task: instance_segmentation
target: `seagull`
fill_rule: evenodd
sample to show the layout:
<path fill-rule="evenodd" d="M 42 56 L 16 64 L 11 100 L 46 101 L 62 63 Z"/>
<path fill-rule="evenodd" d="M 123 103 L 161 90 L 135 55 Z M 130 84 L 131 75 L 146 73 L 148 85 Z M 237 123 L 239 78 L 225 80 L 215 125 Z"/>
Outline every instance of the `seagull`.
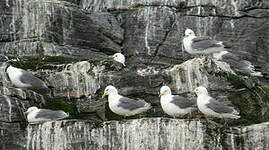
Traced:
<path fill-rule="evenodd" d="M 240 118 L 239 113 L 233 107 L 227 106 L 219 102 L 213 98 L 209 96 L 208 92 L 206 88 L 202 86 L 198 87 L 197 87 L 194 92 L 197 94 L 197 102 L 198 108 L 200 111 L 206 115 L 215 117 L 220 118 L 225 118 L 238 119 Z"/>
<path fill-rule="evenodd" d="M 190 100 L 189 100 L 186 98 L 182 97 L 178 95 L 172 95 L 171 90 L 168 86 L 162 86 L 160 90 L 160 98 L 161 106 L 164 112 L 169 115 L 175 118 L 176 117 L 183 116 L 187 114 L 189 114 L 195 109 L 194 106 L 196 103 L 196 101 Z"/>
<path fill-rule="evenodd" d="M 107 57 L 110 58 L 111 58 L 116 61 L 122 64 L 124 65 L 122 66 L 126 66 L 125 63 L 125 56 L 123 54 L 119 53 L 115 53 L 114 55 L 110 56 Z"/>
<path fill-rule="evenodd" d="M 103 98 L 108 95 L 108 99 L 109 107 L 111 110 L 113 112 L 119 115 L 126 116 L 130 116 L 134 115 L 139 114 L 150 109 L 151 108 L 151 104 L 148 103 L 143 100 L 135 100 L 119 95 L 117 90 L 114 86 L 110 85 L 109 85 L 105 88 L 103 96 L 102 94 L 102 98 Z"/>
<path fill-rule="evenodd" d="M 184 47 L 187 52 L 193 55 L 201 55 L 203 54 L 208 55 L 213 53 L 218 52 L 225 50 L 226 47 L 224 46 L 222 41 L 213 40 L 208 37 L 197 37 L 194 32 L 190 29 L 186 29 L 185 31 L 185 35 L 183 39 L 183 45 Z"/>
<path fill-rule="evenodd" d="M 6 70 L 6 74 L 7 73 L 10 80 L 12 84 L 13 85 L 18 88 L 24 88 L 34 90 L 43 90 L 43 92 L 47 92 L 49 91 L 48 87 L 45 83 L 45 82 L 36 77 L 31 73 L 19 68 L 14 67 L 11 65 L 9 65 Z"/>
<path fill-rule="evenodd" d="M 36 107 L 31 107 L 23 114 L 27 114 L 27 120 L 30 124 L 43 123 L 41 122 L 53 121 L 63 119 L 69 117 L 69 114 L 68 114 L 61 110 L 55 111 L 47 109 L 39 109 Z"/>
<path fill-rule="evenodd" d="M 262 73 L 255 70 L 255 68 L 252 64 L 252 63 L 246 60 L 243 60 L 239 58 L 239 57 L 234 54 L 227 51 L 221 51 L 221 52 L 213 54 L 213 58 L 219 61 L 221 61 L 225 62 L 230 65 L 231 68 L 237 72 L 241 72 L 240 73 L 249 75 L 259 77 L 263 77 Z"/>

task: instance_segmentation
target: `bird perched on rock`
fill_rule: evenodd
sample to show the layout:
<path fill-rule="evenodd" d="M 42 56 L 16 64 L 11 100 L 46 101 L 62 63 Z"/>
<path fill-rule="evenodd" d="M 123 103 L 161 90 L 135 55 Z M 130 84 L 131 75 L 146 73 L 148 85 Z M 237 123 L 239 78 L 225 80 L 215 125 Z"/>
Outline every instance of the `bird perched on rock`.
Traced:
<path fill-rule="evenodd" d="M 114 55 L 110 56 L 107 57 L 110 58 L 111 58 L 116 61 L 122 64 L 124 65 L 122 66 L 126 66 L 125 63 L 125 56 L 123 54 L 119 53 L 115 53 Z"/>
<path fill-rule="evenodd" d="M 227 106 L 219 102 L 213 98 L 209 96 L 208 92 L 206 88 L 202 86 L 198 87 L 192 92 L 195 92 L 197 95 L 197 105 L 200 111 L 206 115 L 215 117 L 220 118 L 227 118 L 236 119 L 240 118 L 239 113 L 233 107 Z"/>
<path fill-rule="evenodd" d="M 225 62 L 230 65 L 231 68 L 237 72 L 244 74 L 250 75 L 253 76 L 263 77 L 262 73 L 255 70 L 257 69 L 252 65 L 252 63 L 246 60 L 243 60 L 234 54 L 227 51 L 220 51 L 222 52 L 215 53 L 213 54 L 213 58 L 217 60 Z"/>
<path fill-rule="evenodd" d="M 160 90 L 160 98 L 161 106 L 164 112 L 169 115 L 173 117 L 177 117 L 187 115 L 185 114 L 189 114 L 195 109 L 194 107 L 196 103 L 196 101 L 182 97 L 178 95 L 172 95 L 171 89 L 167 86 L 162 86 Z"/>
<path fill-rule="evenodd" d="M 206 55 L 225 50 L 226 47 L 224 46 L 222 41 L 213 40 L 208 37 L 197 37 L 194 32 L 190 29 L 186 29 L 185 32 L 185 34 L 183 40 L 183 45 L 185 49 L 189 54 L 196 55 L 201 55 L 205 54 Z"/>
<path fill-rule="evenodd" d="M 134 115 L 139 114 L 150 109 L 151 108 L 151 104 L 148 103 L 143 100 L 135 100 L 119 95 L 117 90 L 114 86 L 110 85 L 105 88 L 104 93 L 102 96 L 103 98 L 108 95 L 108 99 L 109 107 L 111 110 L 113 112 L 119 115 L 126 116 L 130 116 Z"/>
<path fill-rule="evenodd" d="M 61 110 L 55 111 L 47 109 L 39 109 L 36 107 L 31 107 L 23 114 L 27 114 L 27 121 L 31 124 L 41 123 L 44 122 L 49 121 L 53 121 L 63 119 L 69 117 L 69 114 L 68 114 Z"/>
<path fill-rule="evenodd" d="M 7 73 L 10 80 L 12 84 L 13 85 L 18 88 L 24 88 L 33 90 L 39 92 L 43 93 L 42 92 L 46 93 L 50 91 L 48 87 L 45 83 L 45 82 L 36 77 L 31 73 L 22 69 L 14 67 L 11 65 L 9 65 L 6 70 L 6 74 Z"/>

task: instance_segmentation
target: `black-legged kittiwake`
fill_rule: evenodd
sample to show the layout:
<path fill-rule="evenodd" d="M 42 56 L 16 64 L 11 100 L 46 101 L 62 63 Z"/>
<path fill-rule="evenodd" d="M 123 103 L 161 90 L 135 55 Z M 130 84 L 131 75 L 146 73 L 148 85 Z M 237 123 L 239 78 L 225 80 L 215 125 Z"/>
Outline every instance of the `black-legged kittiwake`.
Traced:
<path fill-rule="evenodd" d="M 185 31 L 185 35 L 183 39 L 183 45 L 185 50 L 189 53 L 193 55 L 203 55 L 203 54 L 207 55 L 212 53 L 219 52 L 225 50 L 225 46 L 224 46 L 222 41 L 213 40 L 208 37 L 197 37 L 194 32 L 190 29 L 186 29 Z"/>
<path fill-rule="evenodd" d="M 109 107 L 111 110 L 113 112 L 119 115 L 126 116 L 130 116 L 134 115 L 139 114 L 150 109 L 151 108 L 151 104 L 148 103 L 143 100 L 135 100 L 119 95 L 117 90 L 114 86 L 110 85 L 105 88 L 105 90 L 103 96 L 102 96 L 103 98 L 108 95 L 108 99 Z"/>
<path fill-rule="evenodd" d="M 215 117 L 220 118 L 227 118 L 236 119 L 240 118 L 239 113 L 233 107 L 227 106 L 219 102 L 210 96 L 209 96 L 208 92 L 206 88 L 202 86 L 198 87 L 197 87 L 194 92 L 197 94 L 197 105 L 200 111 L 206 115 Z"/>
<path fill-rule="evenodd" d="M 235 72 L 239 72 L 240 73 L 249 75 L 254 76 L 262 77 L 263 76 L 262 73 L 255 70 L 256 69 L 252 64 L 252 63 L 246 60 L 243 60 L 234 54 L 230 52 L 226 51 L 221 51 L 223 52 L 214 53 L 213 56 L 214 59 L 225 62 L 230 65 L 230 66 Z"/>
<path fill-rule="evenodd" d="M 191 99 L 188 99 L 178 95 L 172 95 L 171 90 L 168 86 L 162 86 L 160 90 L 160 98 L 161 106 L 164 112 L 169 115 L 173 117 L 177 117 L 187 115 L 185 114 L 189 114 L 195 109 L 194 107 L 196 103 L 197 102 Z"/>
<path fill-rule="evenodd" d="M 24 113 L 27 114 L 27 121 L 31 124 L 41 123 L 44 122 L 49 121 L 53 121 L 66 118 L 70 115 L 61 110 L 55 111 L 47 109 L 39 109 L 36 107 L 31 107 Z"/>
<path fill-rule="evenodd" d="M 47 92 L 49 90 L 47 86 L 44 81 L 43 81 L 36 77 L 31 73 L 19 68 L 14 67 L 10 65 L 10 66 L 7 67 L 6 71 L 11 82 L 15 87 L 20 88 L 27 88 L 33 90 L 42 90 Z"/>
<path fill-rule="evenodd" d="M 114 60 L 122 64 L 124 65 L 122 66 L 126 66 L 125 63 L 125 56 L 123 54 L 119 53 L 117 53 L 113 54 L 115 55 L 109 56 L 108 57 L 113 59 Z"/>

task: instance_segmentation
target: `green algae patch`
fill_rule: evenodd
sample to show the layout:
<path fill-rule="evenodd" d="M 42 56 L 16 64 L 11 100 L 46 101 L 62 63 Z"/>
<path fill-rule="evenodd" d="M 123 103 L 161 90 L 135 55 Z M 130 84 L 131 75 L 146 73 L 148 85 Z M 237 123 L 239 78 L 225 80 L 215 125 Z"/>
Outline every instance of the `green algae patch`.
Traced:
<path fill-rule="evenodd" d="M 37 70 L 38 68 L 38 66 L 42 66 L 44 64 L 38 59 L 30 59 L 32 60 L 22 61 L 12 62 L 12 65 L 15 67 L 21 68 L 26 70 L 28 69 L 33 70 Z"/>
<path fill-rule="evenodd" d="M 228 81 L 229 82 L 232 84 L 235 89 L 246 88 L 247 86 L 245 82 L 245 80 L 244 80 L 238 76 L 230 74 L 226 75 L 226 78 Z"/>
<path fill-rule="evenodd" d="M 228 123 L 229 126 L 241 126 L 255 124 L 263 122 L 269 121 L 269 87 L 264 87 L 260 86 L 258 80 L 257 82 L 257 78 L 253 77 L 244 78 L 243 76 L 223 73 L 218 73 L 214 75 L 223 78 L 225 78 L 235 90 L 231 92 L 228 93 L 230 93 L 228 98 L 232 103 L 235 107 L 237 109 L 239 109 L 240 114 L 241 118 L 236 120 L 229 120 Z"/>
<path fill-rule="evenodd" d="M 239 92 L 233 93 L 229 98 L 236 107 L 240 109 L 240 114 L 241 118 L 237 120 L 235 120 L 229 125 L 247 125 L 259 123 L 269 121 L 269 92 L 268 87 L 261 87 L 257 86 L 250 89 L 246 89 Z"/>
<path fill-rule="evenodd" d="M 55 98 L 48 99 L 47 98 L 46 103 L 44 107 L 45 108 L 55 110 L 62 110 L 67 113 L 69 113 L 69 118 L 77 118 L 77 111 L 75 106 L 71 104 L 70 104 L 65 100 L 63 98 L 53 97 Z"/>
<path fill-rule="evenodd" d="M 72 58 L 57 56 L 51 56 L 49 57 L 45 57 L 42 61 L 49 63 L 53 63 L 62 64 L 71 63 L 80 61 L 84 61 L 82 60 Z"/>

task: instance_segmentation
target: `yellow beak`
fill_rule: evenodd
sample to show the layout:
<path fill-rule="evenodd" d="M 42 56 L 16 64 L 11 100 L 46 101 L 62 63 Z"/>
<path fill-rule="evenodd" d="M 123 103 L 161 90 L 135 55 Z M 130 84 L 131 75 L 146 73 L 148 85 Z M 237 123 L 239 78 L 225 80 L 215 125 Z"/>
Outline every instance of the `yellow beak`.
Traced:
<path fill-rule="evenodd" d="M 195 94 L 197 92 L 193 91 L 190 91 L 191 94 Z"/>
<path fill-rule="evenodd" d="M 184 38 L 188 37 L 190 35 L 184 35 Z"/>
<path fill-rule="evenodd" d="M 112 59 L 116 57 L 114 56 L 108 56 L 108 58 L 112 58 Z"/>
<path fill-rule="evenodd" d="M 102 94 L 102 98 L 105 98 L 107 95 L 108 94 Z"/>
<path fill-rule="evenodd" d="M 159 94 L 159 97 L 163 96 L 165 94 L 160 93 L 162 94 Z"/>
<path fill-rule="evenodd" d="M 30 112 L 23 112 L 24 115 L 26 115 Z"/>

